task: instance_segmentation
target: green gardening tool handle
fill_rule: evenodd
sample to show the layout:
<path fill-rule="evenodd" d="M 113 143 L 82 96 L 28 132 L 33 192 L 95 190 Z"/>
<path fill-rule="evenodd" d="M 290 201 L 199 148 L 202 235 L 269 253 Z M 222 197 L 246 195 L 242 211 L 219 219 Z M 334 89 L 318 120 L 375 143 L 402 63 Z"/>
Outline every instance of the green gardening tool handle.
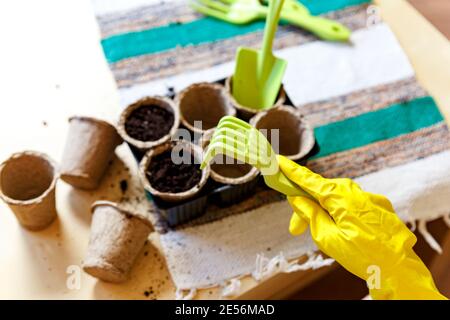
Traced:
<path fill-rule="evenodd" d="M 270 0 L 268 9 L 267 14 L 266 22 L 262 47 L 262 57 L 261 61 L 263 65 L 261 69 L 264 74 L 271 65 L 273 59 L 272 48 L 273 42 L 276 32 L 280 16 L 281 10 L 284 4 L 284 0 Z"/>
<path fill-rule="evenodd" d="M 308 8 L 300 2 L 296 0 L 285 0 L 285 3 L 281 12 L 281 19 L 289 23 L 300 27 L 313 33 L 322 39 L 332 41 L 349 41 L 351 33 L 351 30 L 338 22 L 328 19 L 311 15 L 311 14 Z M 268 0 L 263 0 L 266 4 Z"/>
<path fill-rule="evenodd" d="M 317 17 L 309 15 L 296 15 L 291 13 L 285 14 L 282 13 L 281 16 L 282 19 L 292 24 L 296 25 L 313 33 L 322 39 L 332 41 L 349 41 L 351 33 L 350 29 L 339 23 L 332 20 L 326 19 L 321 17 Z"/>
<path fill-rule="evenodd" d="M 350 38 L 351 30 L 338 22 L 328 19 L 311 15 L 307 9 L 301 3 L 292 1 L 287 2 L 281 13 L 281 19 L 295 25 L 312 32 L 320 38 L 325 40 L 336 41 L 348 41 Z"/>

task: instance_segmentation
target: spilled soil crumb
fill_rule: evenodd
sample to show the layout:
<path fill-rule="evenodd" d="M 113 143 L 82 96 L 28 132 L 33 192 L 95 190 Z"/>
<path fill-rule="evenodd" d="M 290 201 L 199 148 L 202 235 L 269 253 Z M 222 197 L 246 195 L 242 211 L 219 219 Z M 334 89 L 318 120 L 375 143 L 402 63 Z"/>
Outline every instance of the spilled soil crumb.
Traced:
<path fill-rule="evenodd" d="M 120 181 L 120 188 L 122 193 L 125 193 L 128 189 L 128 181 L 124 179 Z"/>

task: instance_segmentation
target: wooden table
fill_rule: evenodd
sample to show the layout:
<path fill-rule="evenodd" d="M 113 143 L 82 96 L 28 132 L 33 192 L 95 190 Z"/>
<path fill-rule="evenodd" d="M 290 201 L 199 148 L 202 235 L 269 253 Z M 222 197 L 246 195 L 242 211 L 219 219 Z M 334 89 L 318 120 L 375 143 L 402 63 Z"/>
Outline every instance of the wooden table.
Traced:
<path fill-rule="evenodd" d="M 78 1 L 44 0 L 37 2 L 30 1 L 26 10 L 17 2 L 0 3 L 0 25 L 2 44 L 0 55 L 0 159 L 6 159 L 12 152 L 28 149 L 40 150 L 49 154 L 56 160 L 60 160 L 67 127 L 67 118 L 74 114 L 92 115 L 115 121 L 119 110 L 117 93 L 98 41 L 99 37 L 95 20 L 88 0 Z M 133 169 L 135 165 L 126 147 L 122 146 L 100 189 L 91 193 L 74 190 L 61 181 L 57 186 L 57 205 L 60 218 L 46 230 L 39 232 L 29 232 L 20 227 L 5 203 L 0 203 L 0 298 L 38 299 L 73 299 L 145 298 L 144 291 L 153 290 L 152 298 L 174 298 L 174 287 L 160 251 L 157 234 L 152 234 L 150 242 L 139 259 L 128 282 L 118 285 L 100 282 L 82 272 L 73 274 L 67 273 L 69 265 L 76 269 L 82 259 L 88 242 L 90 215 L 89 206 L 94 199 L 105 198 L 113 200 L 120 196 L 117 182 L 125 174 L 124 163 Z M 450 118 L 450 97 L 448 87 L 450 80 L 450 43 L 409 5 L 403 0 L 378 0 L 383 17 L 393 29 L 413 64 L 419 80 L 436 99 L 448 121 Z M 316 270 L 277 275 L 259 284 L 250 278 L 244 279 L 240 298 L 283 298 L 305 286 L 329 271 L 333 267 Z M 197 298 L 220 298 L 220 292 L 216 289 L 199 291 Z M 72 288 L 66 283 L 70 276 L 79 278 L 81 288 Z"/>
<path fill-rule="evenodd" d="M 425 0 L 408 0 L 414 7 L 442 33 L 450 40 L 450 21 L 449 17 L 450 11 L 450 1 L 446 0 L 431 0 L 433 1 Z"/>

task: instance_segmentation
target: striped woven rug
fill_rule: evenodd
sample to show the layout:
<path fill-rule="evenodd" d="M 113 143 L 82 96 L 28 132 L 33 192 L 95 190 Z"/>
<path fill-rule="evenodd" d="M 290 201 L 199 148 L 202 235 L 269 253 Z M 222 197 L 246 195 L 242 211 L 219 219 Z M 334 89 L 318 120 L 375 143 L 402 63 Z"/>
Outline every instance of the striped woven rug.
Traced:
<path fill-rule="evenodd" d="M 274 43 L 278 55 L 289 61 L 284 83 L 286 90 L 292 101 L 314 127 L 320 152 L 308 161 L 307 166 L 326 177 L 352 177 L 368 191 L 384 194 L 390 198 L 402 220 L 414 224 L 418 221 L 421 230 L 432 247 L 439 251 L 439 246 L 426 230 L 426 221 L 444 216 L 449 222 L 450 196 L 450 173 L 449 131 L 434 101 L 418 83 L 410 63 L 388 26 L 381 21 L 375 25 L 367 26 L 368 15 L 376 11 L 365 0 L 302 0 L 314 15 L 322 15 L 341 22 L 353 30 L 352 44 L 327 43 L 302 30 L 282 23 Z M 165 94 L 170 87 L 179 90 L 195 82 L 217 80 L 232 75 L 235 52 L 238 46 L 258 47 L 262 39 L 263 21 L 237 26 L 203 16 L 191 10 L 185 1 L 123 0 L 93 0 L 101 32 L 104 52 L 117 83 L 123 107 L 146 95 Z M 260 191 L 246 201 L 227 208 L 211 206 L 203 217 L 174 230 L 168 229 L 160 219 L 158 225 L 164 253 L 173 279 L 178 289 L 194 289 L 222 284 L 227 295 L 232 295 L 238 288 L 236 280 L 228 281 L 252 273 L 257 280 L 277 271 L 291 271 L 329 264 L 330 260 L 322 260 L 313 254 L 317 249 L 308 233 L 296 238 L 289 236 L 288 225 L 291 210 L 282 196 L 272 191 Z M 306 254 L 311 257 L 304 266 L 286 263 L 288 259 L 297 258 Z"/>

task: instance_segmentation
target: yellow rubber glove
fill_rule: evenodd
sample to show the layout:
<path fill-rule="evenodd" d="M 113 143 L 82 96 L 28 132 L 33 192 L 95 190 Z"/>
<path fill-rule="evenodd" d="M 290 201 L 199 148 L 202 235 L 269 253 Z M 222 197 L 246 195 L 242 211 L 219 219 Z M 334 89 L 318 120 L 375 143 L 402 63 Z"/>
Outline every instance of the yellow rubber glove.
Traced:
<path fill-rule="evenodd" d="M 317 200 L 318 203 L 304 197 L 287 197 L 294 211 L 290 225 L 290 231 L 294 236 L 304 232 L 309 224 L 312 237 L 321 251 L 333 258 L 346 269 L 366 281 L 373 299 L 446 299 L 436 288 L 431 275 L 428 269 L 412 249 L 417 240 L 415 236 L 397 216 L 389 200 L 383 196 L 365 192 L 355 183 L 349 179 L 327 179 L 292 161 L 282 156 L 278 156 L 279 165 L 284 174 L 292 181 L 296 183 Z"/>

